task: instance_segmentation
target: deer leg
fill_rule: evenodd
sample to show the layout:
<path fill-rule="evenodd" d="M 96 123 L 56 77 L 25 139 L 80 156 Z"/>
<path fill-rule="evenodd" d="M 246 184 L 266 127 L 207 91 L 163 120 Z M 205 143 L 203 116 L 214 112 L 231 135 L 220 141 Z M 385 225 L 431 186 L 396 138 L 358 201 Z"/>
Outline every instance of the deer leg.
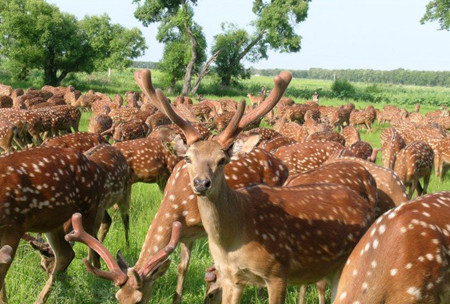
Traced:
<path fill-rule="evenodd" d="M 299 289 L 298 301 L 297 304 L 304 304 L 305 300 L 305 298 L 307 287 L 306 285 L 301 285 Z"/>
<path fill-rule="evenodd" d="M 237 284 L 233 284 L 230 280 L 224 280 L 222 288 L 222 304 L 239 304 L 242 296 L 243 288 L 242 286 Z"/>
<path fill-rule="evenodd" d="M 96 236 L 101 224 L 104 214 L 105 210 L 102 208 L 98 208 L 96 211 L 94 207 L 89 213 L 82 215 L 82 223 L 84 228 L 85 226 L 85 231 L 92 236 Z M 100 257 L 97 252 L 90 248 L 88 254 L 88 260 L 97 268 L 101 268 L 100 261 Z"/>
<path fill-rule="evenodd" d="M 319 300 L 319 304 L 325 304 L 325 293 L 327 285 L 327 283 L 325 280 L 321 280 L 316 283 L 316 287 L 318 294 Z"/>
<path fill-rule="evenodd" d="M 46 302 L 49 296 L 54 282 L 58 273 L 61 273 L 65 271 L 73 259 L 75 255 L 74 251 L 69 243 L 65 241 L 64 236 L 65 234 L 62 226 L 46 234 L 47 239 L 53 251 L 55 256 L 53 265 L 48 265 L 48 269 L 52 268 L 51 272 L 49 273 L 49 277 L 44 287 L 41 291 L 35 303 L 36 304 L 42 304 Z"/>
<path fill-rule="evenodd" d="M 184 283 L 189 265 L 191 254 L 192 249 L 194 242 L 195 241 L 189 241 L 187 242 L 181 242 L 180 245 L 180 262 L 178 266 L 178 277 L 176 289 L 176 292 L 174 296 L 173 303 L 177 303 L 177 304 L 181 303 Z"/>
<path fill-rule="evenodd" d="M 0 242 L 0 247 L 7 245 L 12 246 L 13 250 L 11 254 L 11 261 L 8 263 L 0 264 L 0 284 L 1 288 L 0 299 L 0 304 L 6 304 L 7 300 L 5 282 L 6 275 L 11 265 L 15 255 L 21 237 L 20 233 L 16 232 L 8 232 L 4 231 L 6 232 L 1 233 Z"/>
<path fill-rule="evenodd" d="M 104 239 L 105 239 L 108 232 L 110 228 L 112 221 L 112 220 L 108 212 L 105 209 L 104 214 L 104 216 L 103 216 L 99 231 L 98 236 L 99 241 L 103 243 Z"/>
<path fill-rule="evenodd" d="M 287 283 L 285 279 L 283 278 L 276 278 L 267 283 L 269 302 L 267 303 L 272 304 L 281 304 L 285 302 L 286 294 Z"/>
<path fill-rule="evenodd" d="M 435 176 L 439 178 L 440 181 L 442 181 L 442 173 L 443 161 L 441 161 L 441 159 L 438 153 L 435 153 L 434 158 L 434 164 L 435 172 Z"/>
<path fill-rule="evenodd" d="M 427 194 L 427 190 L 429 183 L 431 175 L 431 172 L 424 177 L 423 192 L 422 192 L 424 195 Z"/>

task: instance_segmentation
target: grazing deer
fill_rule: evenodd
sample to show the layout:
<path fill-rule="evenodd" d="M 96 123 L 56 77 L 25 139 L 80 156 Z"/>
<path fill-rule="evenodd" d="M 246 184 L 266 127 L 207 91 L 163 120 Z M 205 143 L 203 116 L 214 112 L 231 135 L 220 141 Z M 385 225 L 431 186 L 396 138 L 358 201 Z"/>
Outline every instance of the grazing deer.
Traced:
<path fill-rule="evenodd" d="M 96 234 L 103 215 L 103 200 L 110 189 L 105 183 L 107 173 L 81 153 L 68 148 L 41 147 L 0 156 L 0 199 L 0 246 L 8 245 L 12 247 L 11 259 L 13 259 L 21 237 L 27 232 L 38 232 L 45 233 L 55 256 L 52 263 L 48 264 L 46 270 L 49 275 L 48 281 L 40 294 L 36 303 L 44 303 L 49 295 L 56 274 L 65 270 L 73 259 L 74 253 L 69 243 L 64 240 L 63 225 L 75 211 L 83 214 L 85 225 L 90 233 Z M 5 290 L 5 276 L 12 262 L 0 265 L 0 285 Z M 90 257 L 98 264 L 92 251 Z M 1 303 L 6 302 L 6 298 L 0 299 Z"/>
<path fill-rule="evenodd" d="M 333 304 L 353 304 L 357 303 L 384 304 L 414 304 L 425 303 L 429 304 L 450 303 L 450 290 L 448 243 L 450 243 L 450 192 L 444 191 L 420 197 L 410 202 L 405 203 L 386 213 L 375 222 L 362 238 L 348 259 L 341 276 L 339 283 L 337 297 Z"/>
<path fill-rule="evenodd" d="M 153 286 L 153 282 L 167 271 L 170 261 L 168 257 L 175 249 L 179 239 L 181 228 L 180 222 L 174 222 L 172 226 L 171 238 L 169 242 L 165 247 L 160 249 L 139 271 L 133 268 L 129 268 L 119 252 L 117 262 L 102 243 L 93 237 L 83 229 L 82 216 L 80 213 L 75 213 L 72 217 L 73 231 L 65 236 L 65 241 L 75 241 L 83 243 L 93 250 L 98 253 L 108 266 L 109 271 L 103 271 L 94 266 L 84 259 L 85 267 L 92 273 L 97 276 L 113 281 L 116 286 L 122 287 L 128 284 L 127 288 L 122 288 L 116 293 L 116 297 L 119 303 L 140 303 L 143 301 L 144 293 L 138 290 L 148 281 L 152 282 L 147 285 L 146 291 L 150 296 Z M 133 292 L 127 292 L 131 288 Z"/>
<path fill-rule="evenodd" d="M 433 163 L 433 158 L 434 154 L 432 148 L 427 143 L 420 141 L 413 141 L 397 153 L 393 162 L 393 169 L 399 176 L 407 188 L 409 186 L 409 196 L 411 197 L 415 190 L 417 190 L 418 195 L 426 194 L 431 174 Z M 423 188 L 421 186 L 419 181 L 422 177 L 424 181 Z"/>
<path fill-rule="evenodd" d="M 292 77 L 290 73 L 284 72 L 274 78 L 275 85 L 269 96 L 256 108 L 244 115 L 245 103 L 240 104 L 235 116 L 225 130 L 213 139 L 201 141 L 201 136 L 189 123 L 174 112 L 167 99 L 160 90 L 153 90 L 150 79 L 150 70 L 135 72 L 135 78 L 140 86 L 153 103 L 181 128 L 186 135 L 187 145 L 177 147 L 175 151 L 185 157 L 191 187 L 196 196 L 203 225 L 208 235 L 209 247 L 217 268 L 223 279 L 223 303 L 239 303 L 245 285 L 265 285 L 269 288 L 269 304 L 284 303 L 287 283 L 301 284 L 313 282 L 326 277 L 335 284 L 347 255 L 370 224 L 374 218 L 374 209 L 360 196 L 344 186 L 333 184 L 312 184 L 286 188 L 265 186 L 261 185 L 233 190 L 227 185 L 224 173 L 224 167 L 231 157 L 241 149 L 233 144 L 238 134 L 251 122 L 261 117 L 271 110 L 285 90 Z"/>

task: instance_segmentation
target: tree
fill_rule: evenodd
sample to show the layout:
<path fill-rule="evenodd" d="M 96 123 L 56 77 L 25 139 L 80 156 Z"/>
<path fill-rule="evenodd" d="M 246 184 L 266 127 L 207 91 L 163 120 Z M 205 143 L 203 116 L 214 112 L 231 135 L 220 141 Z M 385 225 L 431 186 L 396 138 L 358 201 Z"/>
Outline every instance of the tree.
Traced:
<path fill-rule="evenodd" d="M 241 62 L 244 58 L 250 61 L 254 62 L 267 57 L 267 53 L 268 49 L 278 50 L 282 52 L 296 52 L 300 51 L 301 36 L 295 33 L 295 25 L 305 20 L 307 16 L 308 6 L 309 0 L 254 0 L 253 7 L 253 11 L 257 18 L 253 23 L 255 30 L 252 35 L 245 35 L 242 30 L 232 27 L 224 27 L 225 33 L 216 37 L 214 50 L 217 50 L 217 45 L 222 45 L 225 39 L 238 45 L 224 48 L 217 61 L 223 60 L 217 67 L 220 74 L 221 84 L 226 86 L 230 84 L 232 79 L 235 75 L 242 76 L 242 66 Z M 225 54 L 228 50 L 232 54 Z"/>
<path fill-rule="evenodd" d="M 83 22 L 79 22 L 73 15 L 61 12 L 55 5 L 51 5 L 42 0 L 0 0 L 0 54 L 4 56 L 13 75 L 20 78 L 26 78 L 30 69 L 39 69 L 44 71 L 44 84 L 57 85 L 71 72 L 91 72 L 95 69 L 104 69 L 110 67 L 119 68 L 132 65 L 131 59 L 140 56 L 145 48 L 145 41 L 138 29 L 126 29 L 119 25 L 110 25 L 110 19 L 106 15 L 98 17 L 87 17 Z"/>
<path fill-rule="evenodd" d="M 187 17 L 185 15 L 187 11 L 179 10 L 176 15 L 169 19 L 165 19 L 161 24 L 158 30 L 157 39 L 161 42 L 165 43 L 164 54 L 159 66 L 160 70 L 165 73 L 166 79 L 169 84 L 169 92 L 173 93 L 176 81 L 181 79 L 186 76 L 186 72 L 192 59 L 192 54 L 193 50 L 190 43 L 190 37 L 186 31 L 184 23 Z M 196 52 L 194 64 L 190 68 L 190 75 L 198 73 L 200 67 L 206 58 L 206 40 L 203 34 L 201 26 L 192 21 L 191 30 L 190 30 L 196 41 Z M 184 94 L 190 93 L 190 85 L 188 89 Z"/>
<path fill-rule="evenodd" d="M 128 67 L 132 65 L 132 59 L 142 56 L 146 48 L 145 39 L 138 28 L 127 29 L 118 24 L 112 24 L 109 16 L 105 14 L 101 16 L 88 16 L 80 21 L 80 26 L 88 36 L 89 43 L 92 49 L 95 70 L 102 71 L 112 68 L 121 69 Z"/>
<path fill-rule="evenodd" d="M 78 28 L 76 17 L 65 13 L 61 13 L 57 7 L 40 0 L 0 0 L 0 16 L 1 20 L 0 27 L 0 52 L 6 59 L 13 74 L 22 78 L 26 77 L 29 70 L 35 68 L 44 70 L 45 84 L 57 85 L 66 77 L 69 72 L 80 71 L 92 72 L 93 68 L 93 63 L 91 55 L 92 49 L 89 44 L 87 35 Z"/>
<path fill-rule="evenodd" d="M 428 3 L 426 7 L 426 12 L 420 21 L 422 25 L 426 22 L 437 21 L 439 22 L 441 30 L 450 30 L 450 0 L 433 0 Z"/>
<path fill-rule="evenodd" d="M 182 94 L 187 95 L 191 90 L 191 81 L 195 70 L 195 66 L 199 63 L 199 53 L 201 53 L 198 40 L 199 36 L 198 33 L 201 32 L 201 28 L 193 22 L 193 13 L 191 5 L 196 5 L 197 0 L 172 0 L 168 1 L 160 0 L 132 0 L 139 5 L 135 12 L 135 17 L 142 22 L 144 26 L 157 22 L 161 22 L 159 33 L 157 38 L 159 42 L 170 41 L 174 41 L 174 39 L 168 39 L 160 33 L 170 33 L 169 29 L 177 28 L 183 38 L 188 37 L 190 49 L 190 58 L 185 68 L 185 73 Z"/>
<path fill-rule="evenodd" d="M 231 84 L 232 80 L 243 79 L 250 78 L 250 69 L 246 69 L 239 58 L 245 51 L 251 40 L 251 38 L 245 30 L 237 28 L 234 24 L 222 24 L 222 29 L 225 33 L 214 36 L 215 42 L 212 48 L 212 53 L 222 50 L 219 54 L 215 63 L 217 73 L 221 81 L 221 86 L 227 86 Z M 256 61 L 259 57 L 257 51 L 250 54 L 247 53 L 247 59 L 250 61 Z"/>

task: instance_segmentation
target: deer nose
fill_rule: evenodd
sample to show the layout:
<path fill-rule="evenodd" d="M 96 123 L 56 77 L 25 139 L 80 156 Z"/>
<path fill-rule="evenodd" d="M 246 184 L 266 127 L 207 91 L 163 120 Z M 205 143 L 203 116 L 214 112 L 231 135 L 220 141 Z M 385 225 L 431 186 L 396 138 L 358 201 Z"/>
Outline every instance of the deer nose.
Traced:
<path fill-rule="evenodd" d="M 211 185 L 211 180 L 208 178 L 195 178 L 193 182 L 194 182 L 194 187 L 195 191 L 200 193 L 204 192 L 209 189 L 210 189 Z"/>

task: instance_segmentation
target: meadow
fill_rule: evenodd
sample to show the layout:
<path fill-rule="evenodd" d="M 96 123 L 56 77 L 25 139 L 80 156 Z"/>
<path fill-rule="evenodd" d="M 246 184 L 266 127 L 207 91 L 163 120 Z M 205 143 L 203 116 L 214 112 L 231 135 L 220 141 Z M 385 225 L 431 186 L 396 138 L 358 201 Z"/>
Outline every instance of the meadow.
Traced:
<path fill-rule="evenodd" d="M 123 229 L 119 216 L 115 216 L 112 227 L 104 243 L 113 254 L 119 249 L 131 266 L 137 259 L 148 228 L 163 196 L 156 185 L 138 183 L 133 186 L 130 214 L 131 231 L 129 247 L 125 243 Z M 66 272 L 55 285 L 52 293 L 47 303 L 60 304 L 116 303 L 114 296 L 117 290 L 111 282 L 98 279 L 86 271 L 82 258 L 87 256 L 87 247 L 81 244 L 75 244 L 76 257 Z M 40 268 L 39 255 L 27 244 L 21 243 L 17 254 L 6 280 L 8 297 L 11 304 L 33 303 L 48 278 Z M 63 85 L 73 84 L 76 88 L 84 92 L 89 89 L 110 94 L 122 94 L 130 90 L 138 90 L 130 70 L 123 72 L 114 72 L 110 81 L 104 74 L 96 73 L 92 75 L 76 75 L 66 80 Z M 202 303 L 205 289 L 204 271 L 212 262 L 205 239 L 196 243 L 193 253 L 187 279 L 185 285 L 183 303 Z M 400 101 L 403 95 L 410 99 L 417 98 L 418 102 L 422 98 L 449 98 L 450 88 L 428 87 L 414 87 L 382 85 L 374 85 L 381 93 L 389 95 Z M 167 274 L 158 281 L 155 287 L 151 302 L 160 304 L 171 303 L 176 284 L 178 256 L 178 249 L 172 256 L 172 264 Z M 272 78 L 260 76 L 244 81 L 242 85 L 233 90 L 222 91 L 221 97 L 244 98 L 247 92 L 256 93 L 261 85 L 271 88 Z M 295 96 L 295 92 L 303 90 L 329 90 L 332 81 L 294 79 L 286 94 L 298 102 L 306 101 Z M 380 133 L 388 124 L 380 125 L 376 122 L 371 133 L 361 130 L 362 140 L 368 141 L 375 147 L 380 147 Z M 338 105 L 354 102 L 357 108 L 362 108 L 370 103 L 357 100 L 320 97 L 320 103 L 327 105 Z M 447 172 L 444 182 L 437 181 L 433 174 L 428 191 L 433 192 L 450 189 L 450 172 Z M 37 79 L 28 82 L 9 82 L 3 72 L 0 76 L 0 82 L 17 87 L 42 86 Z M 267 303 L 267 301 L 257 299 L 257 288 L 247 288 L 242 303 Z M 286 303 L 296 303 L 298 287 L 290 287 Z M 315 288 L 309 288 L 306 304 L 318 303 Z M 80 130 L 86 130 L 92 113 L 83 112 Z M 435 110 L 438 106 L 422 105 L 421 113 Z M 162 87 L 157 70 L 154 75 L 155 87 Z M 411 111 L 415 103 L 404 104 L 397 102 Z M 205 86 L 212 86 L 215 79 L 207 79 Z M 220 98 L 216 95 L 208 94 L 208 89 L 204 97 Z M 371 85 L 356 84 L 358 88 L 363 89 Z M 375 103 L 375 108 L 382 108 L 384 103 Z M 377 162 L 380 163 L 381 158 L 379 154 Z"/>

